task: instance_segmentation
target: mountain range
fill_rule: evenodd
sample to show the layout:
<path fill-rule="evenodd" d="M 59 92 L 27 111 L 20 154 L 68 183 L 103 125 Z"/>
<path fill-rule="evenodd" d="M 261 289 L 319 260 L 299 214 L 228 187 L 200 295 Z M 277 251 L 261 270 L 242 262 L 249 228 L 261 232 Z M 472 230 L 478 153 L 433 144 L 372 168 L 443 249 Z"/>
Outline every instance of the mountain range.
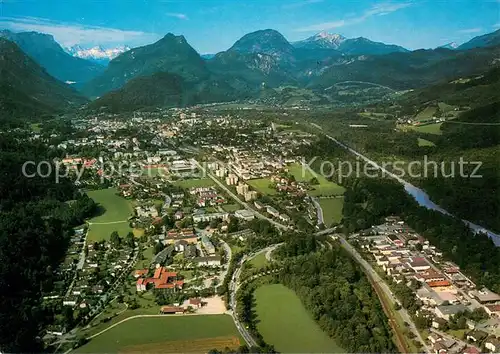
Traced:
<path fill-rule="evenodd" d="M 40 116 L 53 114 L 61 111 L 67 108 L 80 106 L 88 101 L 68 85 L 56 79 L 48 74 L 46 70 L 29 57 L 14 43 L 1 37 L 0 40 L 0 117 L 22 118 L 26 120 L 33 118 L 39 119 Z"/>
<path fill-rule="evenodd" d="M 83 59 L 74 57 L 66 52 L 54 39 L 53 35 L 44 34 L 36 32 L 24 32 L 16 33 L 3 29 L 0 33 L 0 37 L 7 39 L 16 43 L 22 50 L 39 64 L 46 69 L 49 74 L 64 82 L 73 83 L 83 83 L 101 74 L 105 70 L 102 66 Z"/>
<path fill-rule="evenodd" d="M 104 48 L 101 46 L 96 46 L 89 48 L 84 48 L 78 45 L 76 45 L 65 49 L 68 53 L 75 57 L 92 61 L 103 65 L 107 65 L 110 61 L 119 55 L 131 49 L 129 46 L 119 46 L 111 48 Z"/>
<path fill-rule="evenodd" d="M 340 35 L 321 33 L 302 41 L 291 43 L 277 31 L 269 29 L 249 33 L 238 40 L 229 49 L 214 56 L 202 57 L 189 44 L 183 36 L 168 34 L 155 43 L 125 51 L 110 61 L 107 67 L 73 56 L 63 50 L 51 36 L 31 32 L 16 34 L 6 31 L 1 32 L 2 36 L 16 42 L 22 50 L 45 68 L 47 73 L 62 81 L 70 81 L 66 75 L 87 72 L 86 82 L 76 87 L 89 98 L 102 97 L 93 103 L 91 107 L 107 106 L 117 110 L 122 101 L 124 107 L 133 108 L 159 105 L 192 104 L 259 97 L 266 89 L 289 85 L 321 91 L 343 81 L 359 81 L 384 85 L 396 90 L 416 88 L 434 84 L 462 75 L 474 75 L 498 66 L 500 56 L 499 31 L 475 38 L 453 50 L 451 45 L 431 50 L 410 51 L 398 46 L 374 42 L 364 38 L 347 39 Z M 102 48 L 97 48 L 95 52 L 102 56 Z"/>

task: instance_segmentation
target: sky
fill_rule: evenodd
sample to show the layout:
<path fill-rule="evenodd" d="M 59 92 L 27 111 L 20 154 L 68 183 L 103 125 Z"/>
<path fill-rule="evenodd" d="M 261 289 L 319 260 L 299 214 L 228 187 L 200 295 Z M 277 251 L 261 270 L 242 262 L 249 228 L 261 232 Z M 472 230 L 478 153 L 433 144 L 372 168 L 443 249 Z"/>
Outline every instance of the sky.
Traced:
<path fill-rule="evenodd" d="M 170 32 L 178 35 L 183 34 L 190 44 L 200 53 L 214 53 L 228 49 L 237 40 L 247 33 L 262 29 L 272 28 L 278 30 L 290 41 L 301 40 L 321 31 L 341 34 L 348 38 L 365 37 L 375 41 L 400 45 L 409 49 L 432 48 L 451 42 L 463 43 L 476 36 L 500 29 L 500 0 L 405 0 L 399 1 L 337 0 L 147 0 L 0 0 L 0 28 L 16 31 L 36 31 L 52 34 L 58 42 L 65 47 L 76 45 L 87 47 L 98 45 L 108 48 L 123 45 L 134 47 L 154 42 Z"/>

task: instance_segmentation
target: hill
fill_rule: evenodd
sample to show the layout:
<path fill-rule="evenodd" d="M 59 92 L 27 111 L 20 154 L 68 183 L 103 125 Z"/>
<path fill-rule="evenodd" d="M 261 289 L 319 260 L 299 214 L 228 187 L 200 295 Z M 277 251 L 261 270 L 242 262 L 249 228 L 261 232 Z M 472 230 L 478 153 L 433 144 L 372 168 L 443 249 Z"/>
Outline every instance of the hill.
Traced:
<path fill-rule="evenodd" d="M 322 70 L 318 77 L 311 80 L 310 87 L 326 88 L 337 82 L 352 80 L 370 82 L 388 86 L 394 89 L 404 89 L 427 86 L 453 78 L 481 73 L 498 65 L 496 61 L 500 54 L 500 47 L 488 47 L 462 51 L 457 51 L 445 49 L 424 50 L 375 56 L 361 56 L 353 58 L 348 63 L 341 65 L 332 65 Z"/>
<path fill-rule="evenodd" d="M 496 46 L 500 45 L 500 30 L 480 36 L 475 37 L 469 41 L 463 44 L 458 47 L 459 50 L 465 50 L 475 48 L 487 47 L 492 46 Z"/>
<path fill-rule="evenodd" d="M 160 107 L 180 107 L 202 103 L 225 102 L 246 97 L 244 91 L 248 89 L 244 83 L 239 89 L 235 83 L 237 81 L 232 79 L 227 82 L 221 79 L 213 78 L 197 82 L 189 82 L 183 79 L 180 75 L 163 72 L 159 72 L 152 75 L 138 77 L 131 80 L 121 88 L 106 94 L 91 103 L 88 107 L 93 110 L 96 109 L 112 112 L 121 112 L 137 110 L 145 108 L 153 109 Z"/>
<path fill-rule="evenodd" d="M 52 76 L 63 82 L 72 82 L 80 84 L 90 80 L 100 74 L 106 69 L 102 66 L 97 64 L 83 59 L 74 57 L 64 51 L 64 50 L 54 39 L 51 35 L 35 32 L 26 32 L 16 33 L 6 30 L 0 31 L 0 36 L 16 43 L 21 49 L 41 66 Z"/>
<path fill-rule="evenodd" d="M 83 92 L 90 97 L 96 97 L 113 90 L 119 89 L 130 80 L 137 77 L 151 75 L 158 72 L 167 72 L 177 74 L 188 82 L 200 81 L 207 78 L 211 75 L 206 67 L 205 62 L 195 50 L 189 45 L 183 36 L 176 36 L 170 33 L 155 43 L 141 47 L 135 48 L 120 55 L 111 61 L 103 74 L 89 82 L 83 89 Z"/>
<path fill-rule="evenodd" d="M 2 38 L 0 38 L 0 112 L 2 117 L 19 118 L 29 119 L 30 117 L 56 113 L 64 109 L 76 106 L 85 102 L 85 99 L 69 86 L 57 80 L 50 75 L 32 59 L 25 54 L 15 43 Z"/>

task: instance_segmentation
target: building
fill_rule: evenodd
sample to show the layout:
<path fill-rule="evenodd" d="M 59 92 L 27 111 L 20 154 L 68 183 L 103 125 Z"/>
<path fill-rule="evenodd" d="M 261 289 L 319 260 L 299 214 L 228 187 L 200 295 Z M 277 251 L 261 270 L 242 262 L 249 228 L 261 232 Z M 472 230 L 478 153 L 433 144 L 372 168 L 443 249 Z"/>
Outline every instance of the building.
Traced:
<path fill-rule="evenodd" d="M 488 335 L 486 332 L 479 330 L 473 330 L 467 334 L 466 339 L 470 341 L 476 342 L 480 342 L 485 339 L 486 339 Z"/>
<path fill-rule="evenodd" d="M 193 222 L 197 223 L 201 221 L 204 222 L 208 222 L 214 219 L 221 219 L 224 221 L 228 219 L 229 217 L 229 213 L 224 213 L 220 212 L 221 213 L 219 213 L 197 214 L 193 215 Z"/>
<path fill-rule="evenodd" d="M 236 188 L 237 194 L 241 195 L 245 195 L 249 190 L 249 186 L 247 184 L 241 183 L 236 186 Z"/>
<path fill-rule="evenodd" d="M 203 302 L 202 302 L 201 298 L 191 298 L 188 303 L 189 305 L 195 308 L 201 308 L 203 306 Z"/>
<path fill-rule="evenodd" d="M 259 209 L 257 210 L 261 210 L 266 207 L 265 206 L 262 202 L 259 201 L 255 201 L 254 204 L 255 208 Z"/>
<path fill-rule="evenodd" d="M 141 278 L 137 279 L 136 286 L 136 290 L 139 292 L 146 291 L 148 284 L 152 284 L 155 289 L 164 289 L 179 290 L 183 288 L 184 282 L 183 280 L 177 280 L 177 272 L 169 272 L 166 268 L 162 267 L 158 267 L 155 271 L 153 277 L 145 278 Z"/>
<path fill-rule="evenodd" d="M 490 316 L 495 315 L 500 316 L 500 305 L 498 304 L 494 305 L 487 305 L 485 306 L 485 310 Z"/>
<path fill-rule="evenodd" d="M 411 258 L 407 264 L 408 264 L 410 268 L 411 268 L 416 272 L 418 272 L 430 269 L 430 265 L 426 259 L 422 257 L 413 257 L 415 258 Z"/>
<path fill-rule="evenodd" d="M 238 178 L 237 176 L 233 174 L 229 174 L 226 178 L 226 184 L 230 186 L 232 185 L 236 185 L 238 182 Z"/>
<path fill-rule="evenodd" d="M 252 211 L 244 209 L 240 210 L 238 210 L 234 212 L 235 217 L 246 221 L 250 221 L 254 219 L 254 214 Z"/>
<path fill-rule="evenodd" d="M 481 289 L 483 290 L 477 291 L 473 291 L 469 292 L 469 295 L 477 299 L 480 303 L 485 304 L 493 304 L 499 301 L 500 301 L 500 296 L 497 294 L 485 288 Z"/>
<path fill-rule="evenodd" d="M 183 307 L 175 306 L 164 306 L 160 308 L 160 313 L 163 314 L 182 314 L 184 313 L 184 309 Z"/>
<path fill-rule="evenodd" d="M 275 217 L 279 217 L 279 211 L 274 208 L 271 206 L 266 206 L 266 212 Z"/>
<path fill-rule="evenodd" d="M 207 266 L 211 267 L 220 266 L 221 264 L 221 257 L 217 256 L 209 256 L 207 257 L 200 257 L 193 259 L 193 262 L 200 266 Z"/>
<path fill-rule="evenodd" d="M 491 351 L 492 352 L 500 352 L 500 340 L 497 338 L 493 336 L 492 336 L 485 340 L 484 344 L 485 348 Z"/>
<path fill-rule="evenodd" d="M 244 196 L 245 201 L 251 201 L 256 199 L 258 195 L 259 194 L 255 191 L 249 191 L 245 193 Z"/>
<path fill-rule="evenodd" d="M 435 313 L 437 317 L 442 318 L 448 321 L 449 321 L 450 317 L 457 314 L 458 313 L 463 312 L 467 310 L 467 307 L 461 304 L 457 305 L 447 305 L 437 306 L 434 310 Z"/>
<path fill-rule="evenodd" d="M 215 254 L 215 248 L 213 244 L 209 238 L 205 235 L 201 237 L 201 242 L 204 248 L 209 255 L 211 255 Z"/>

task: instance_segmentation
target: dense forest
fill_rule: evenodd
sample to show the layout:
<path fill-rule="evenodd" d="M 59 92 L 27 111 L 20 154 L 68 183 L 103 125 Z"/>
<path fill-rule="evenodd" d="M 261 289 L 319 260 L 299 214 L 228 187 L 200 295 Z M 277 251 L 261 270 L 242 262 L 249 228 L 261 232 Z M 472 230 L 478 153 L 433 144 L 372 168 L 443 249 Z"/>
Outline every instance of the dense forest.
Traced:
<path fill-rule="evenodd" d="M 50 160 L 47 147 L 30 142 L 25 137 L 2 134 L 0 138 L 0 314 L 0 350 L 4 352 L 40 352 L 44 349 L 40 337 L 45 326 L 53 320 L 53 309 L 45 308 L 42 302 L 42 294 L 51 290 L 54 284 L 55 271 L 65 255 L 73 227 L 82 223 L 85 218 L 93 214 L 96 206 L 92 200 L 77 191 L 69 180 L 61 179 L 57 185 L 52 178 L 43 178 L 39 177 L 27 178 L 22 175 L 22 166 L 25 161 L 35 161 Z"/>
<path fill-rule="evenodd" d="M 303 304 L 314 319 L 326 333 L 336 340 L 340 346 L 348 352 L 392 352 L 396 350 L 391 339 L 391 331 L 378 298 L 366 276 L 353 259 L 336 243 L 331 250 L 316 252 L 316 242 L 313 236 L 308 236 L 304 241 L 304 235 L 297 235 L 300 239 L 291 239 L 286 241 L 280 252 L 288 257 L 284 259 L 284 265 L 278 276 L 278 281 L 296 292 Z"/>

